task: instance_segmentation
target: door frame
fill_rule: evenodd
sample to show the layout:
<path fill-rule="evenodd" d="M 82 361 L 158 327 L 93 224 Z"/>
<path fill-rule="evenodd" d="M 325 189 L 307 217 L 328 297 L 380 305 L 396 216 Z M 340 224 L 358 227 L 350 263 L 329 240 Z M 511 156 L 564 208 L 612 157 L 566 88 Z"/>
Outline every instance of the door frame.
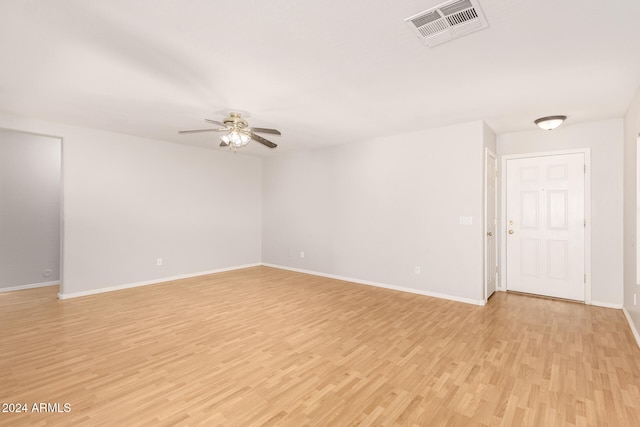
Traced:
<path fill-rule="evenodd" d="M 579 149 L 551 151 L 526 153 L 503 155 L 501 157 L 499 176 L 500 180 L 500 207 L 499 224 L 500 246 L 499 263 L 500 279 L 497 285 L 497 289 L 501 291 L 507 291 L 506 270 L 506 250 L 507 246 L 506 237 L 506 224 L 504 218 L 506 218 L 506 191 L 507 187 L 506 176 L 506 165 L 508 160 L 571 154 L 583 154 L 586 168 L 584 178 L 584 213 L 586 222 L 584 240 L 585 273 L 586 277 L 585 284 L 585 304 L 591 305 L 591 221 L 591 152 L 590 148 Z"/>
<path fill-rule="evenodd" d="M 486 268 L 488 251 L 487 238 L 487 222 L 488 178 L 486 168 L 489 156 L 494 159 L 495 165 L 496 176 L 494 177 L 495 183 L 494 211 L 497 219 L 499 214 L 498 207 L 498 156 L 491 150 L 487 147 L 485 147 L 484 196 L 484 238 L 484 268 Z M 496 235 L 494 241 L 495 259 L 496 265 L 494 268 L 499 266 L 498 236 Z M 485 304 L 488 300 L 488 275 L 485 270 L 484 279 L 484 298 Z M 498 270 L 495 277 L 496 283 L 496 292 L 500 289 L 501 276 Z M 496 234 L 499 232 L 499 220 L 495 225 Z"/>

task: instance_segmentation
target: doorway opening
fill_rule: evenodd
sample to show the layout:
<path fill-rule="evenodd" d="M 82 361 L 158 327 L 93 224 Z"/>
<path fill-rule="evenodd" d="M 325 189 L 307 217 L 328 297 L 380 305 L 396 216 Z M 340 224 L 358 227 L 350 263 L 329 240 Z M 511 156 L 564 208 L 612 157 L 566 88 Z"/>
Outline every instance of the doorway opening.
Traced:
<path fill-rule="evenodd" d="M 0 129 L 0 231 L 0 293 L 47 286 L 61 286 L 62 280 L 61 256 L 62 250 L 62 181 L 61 177 L 62 163 L 62 138 L 5 129 Z"/>
<path fill-rule="evenodd" d="M 485 249 L 484 251 L 485 255 L 485 303 L 493 294 L 497 288 L 498 275 L 497 242 L 497 155 L 487 148 L 485 150 Z"/>

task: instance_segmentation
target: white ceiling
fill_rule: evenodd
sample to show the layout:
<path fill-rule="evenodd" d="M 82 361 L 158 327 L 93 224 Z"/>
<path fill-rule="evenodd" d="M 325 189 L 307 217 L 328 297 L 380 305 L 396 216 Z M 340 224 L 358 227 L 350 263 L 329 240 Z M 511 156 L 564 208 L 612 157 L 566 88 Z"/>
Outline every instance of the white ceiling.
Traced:
<path fill-rule="evenodd" d="M 178 135 L 177 130 L 206 128 L 203 118 L 221 119 L 230 111 L 243 111 L 252 126 L 278 128 L 284 135 L 269 138 L 279 144 L 278 151 L 345 143 L 473 120 L 483 119 L 498 133 L 534 128 L 532 120 L 543 115 L 566 114 L 573 123 L 622 116 L 640 83 L 640 0 L 479 0 L 490 27 L 430 49 L 423 46 L 404 23 L 404 19 L 439 4 L 441 0 L 281 0 L 261 1 L 169 0 L 0 0 L 0 111 L 71 124 L 178 142 L 218 147 L 217 133 Z M 270 150 L 252 142 L 248 152 L 266 153 Z"/>

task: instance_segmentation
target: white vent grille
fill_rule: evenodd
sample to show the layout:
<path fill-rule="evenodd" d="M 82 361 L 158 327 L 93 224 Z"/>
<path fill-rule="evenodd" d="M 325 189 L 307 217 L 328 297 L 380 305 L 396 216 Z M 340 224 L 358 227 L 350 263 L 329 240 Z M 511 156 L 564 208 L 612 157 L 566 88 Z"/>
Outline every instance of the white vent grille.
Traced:
<path fill-rule="evenodd" d="M 458 25 L 471 20 L 478 19 L 477 13 L 475 9 L 471 8 L 447 17 L 446 18 L 449 24 L 452 26 Z"/>
<path fill-rule="evenodd" d="M 448 27 L 440 18 L 440 20 L 427 24 L 418 28 L 418 30 L 422 36 L 427 37 L 433 34 L 446 30 Z"/>
<path fill-rule="evenodd" d="M 406 19 L 405 20 L 413 31 L 427 46 L 431 47 L 460 36 L 488 27 L 488 24 L 481 10 L 477 0 L 455 0 L 440 5 Z"/>

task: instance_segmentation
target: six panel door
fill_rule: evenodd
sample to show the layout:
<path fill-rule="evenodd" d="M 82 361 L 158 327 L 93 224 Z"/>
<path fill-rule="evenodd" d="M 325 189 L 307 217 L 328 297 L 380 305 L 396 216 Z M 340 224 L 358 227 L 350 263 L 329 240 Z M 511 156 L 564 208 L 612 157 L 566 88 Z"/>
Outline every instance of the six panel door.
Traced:
<path fill-rule="evenodd" d="M 580 153 L 506 160 L 507 189 L 506 194 L 507 289 L 517 291 L 581 301 L 585 301 L 585 276 L 584 247 L 585 226 L 584 187 L 584 154 Z"/>

